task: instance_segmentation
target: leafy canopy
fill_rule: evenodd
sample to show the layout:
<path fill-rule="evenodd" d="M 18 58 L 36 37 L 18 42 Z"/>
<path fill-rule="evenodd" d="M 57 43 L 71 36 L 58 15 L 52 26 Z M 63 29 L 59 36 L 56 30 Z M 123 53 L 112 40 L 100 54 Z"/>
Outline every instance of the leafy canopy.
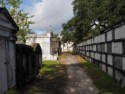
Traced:
<path fill-rule="evenodd" d="M 30 19 L 34 16 L 29 16 L 29 13 L 25 13 L 24 11 L 20 9 L 20 6 L 22 2 L 22 0 L 6 0 L 3 2 L 5 7 L 7 7 L 11 15 L 15 21 L 19 28 L 19 30 L 16 35 L 17 35 L 18 41 L 23 41 L 24 43 L 26 39 L 25 36 L 30 33 L 33 33 L 31 29 L 29 28 L 30 24 L 31 24 L 35 23 Z"/>
<path fill-rule="evenodd" d="M 68 21 L 65 25 L 66 26 L 61 26 L 63 27 L 62 36 L 66 39 L 68 39 L 65 41 L 69 41 L 69 39 L 64 37 L 69 37 L 69 35 L 66 35 L 66 32 L 68 32 L 72 33 L 72 41 L 74 41 L 76 43 L 80 42 L 86 38 L 93 35 L 97 33 L 99 33 L 99 31 L 115 23 L 125 19 L 125 0 L 74 0 L 72 4 L 73 4 L 74 17 Z"/>

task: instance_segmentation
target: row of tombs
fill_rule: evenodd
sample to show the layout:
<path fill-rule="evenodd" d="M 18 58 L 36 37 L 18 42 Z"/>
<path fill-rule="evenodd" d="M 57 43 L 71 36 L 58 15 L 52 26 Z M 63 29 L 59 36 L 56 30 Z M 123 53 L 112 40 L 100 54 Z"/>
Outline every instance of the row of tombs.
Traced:
<path fill-rule="evenodd" d="M 16 44 L 16 39 L 17 41 L 16 34 L 19 29 L 18 27 L 12 18 L 9 13 L 6 9 L 7 8 L 0 8 L 0 94 L 4 94 L 7 90 L 16 86 L 20 88 L 20 87 L 24 85 L 25 82 L 33 78 L 37 74 L 40 67 L 40 65 L 42 58 L 42 52 L 41 48 L 39 44 L 34 44 L 30 46 L 22 44 Z"/>
<path fill-rule="evenodd" d="M 93 36 L 86 40 L 76 45 L 75 50 L 78 53 L 82 56 L 87 60 L 95 64 L 105 72 L 111 76 L 112 77 L 116 79 L 121 86 L 125 86 L 125 21 L 123 21 L 115 25 L 104 30 L 103 33 L 99 34 L 100 35 Z"/>

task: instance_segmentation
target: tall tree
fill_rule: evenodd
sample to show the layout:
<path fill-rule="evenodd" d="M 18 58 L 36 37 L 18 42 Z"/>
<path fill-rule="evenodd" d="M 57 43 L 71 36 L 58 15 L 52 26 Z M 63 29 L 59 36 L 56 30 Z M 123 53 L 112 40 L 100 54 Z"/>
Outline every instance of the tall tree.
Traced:
<path fill-rule="evenodd" d="M 3 7 L 4 5 L 4 1 L 2 0 L 0 0 L 0 7 Z"/>
<path fill-rule="evenodd" d="M 11 15 L 19 27 L 19 31 L 17 33 L 17 37 L 19 41 L 21 41 L 25 42 L 26 39 L 25 38 L 26 35 L 30 33 L 32 33 L 31 28 L 30 30 L 29 25 L 35 23 L 31 20 L 29 19 L 33 17 L 34 16 L 29 16 L 29 14 L 24 12 L 24 11 L 20 9 L 20 5 L 22 2 L 22 0 L 6 0 L 4 3 L 7 8 L 8 8 Z"/>
<path fill-rule="evenodd" d="M 74 17 L 69 21 L 66 23 L 66 27 L 68 28 L 64 29 L 66 28 L 63 28 L 63 32 L 66 31 L 70 30 L 71 31 L 74 31 L 74 35 L 73 37 L 75 40 L 75 42 L 79 42 L 86 38 L 87 36 L 91 36 L 93 34 L 99 33 L 99 31 L 115 23 L 125 19 L 125 0 L 74 0 L 72 4 L 73 4 L 74 8 L 73 9 L 74 13 Z M 73 20 L 74 24 L 72 23 L 71 25 L 70 21 L 71 21 Z M 72 28 L 73 26 L 74 28 L 74 30 L 71 30 Z"/>
<path fill-rule="evenodd" d="M 73 17 L 72 19 L 67 22 L 67 23 L 62 25 L 63 31 L 61 32 L 62 38 L 62 40 L 64 43 L 68 42 L 73 41 L 74 38 L 73 37 L 74 32 L 75 28 L 75 23 L 74 25 L 75 22 L 73 21 L 75 21 Z"/>

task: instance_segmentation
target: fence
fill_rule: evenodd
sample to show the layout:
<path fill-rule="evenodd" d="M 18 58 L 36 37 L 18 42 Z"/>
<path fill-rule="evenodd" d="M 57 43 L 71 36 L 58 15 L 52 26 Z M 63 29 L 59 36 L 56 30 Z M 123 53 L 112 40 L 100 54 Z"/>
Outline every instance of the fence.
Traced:
<path fill-rule="evenodd" d="M 21 44 L 16 44 L 16 84 L 18 88 L 22 87 L 26 81 L 30 80 L 31 79 L 34 77 L 35 77 L 39 70 L 40 65 L 42 58 L 41 60 L 42 56 L 41 56 L 42 54 L 41 49 L 39 44 L 33 44 L 32 47 L 27 45 Z"/>
<path fill-rule="evenodd" d="M 95 64 L 104 71 L 114 78 L 117 79 L 118 83 L 122 86 L 125 86 L 125 21 L 122 22 L 117 24 L 104 30 L 103 29 L 103 33 L 98 35 L 94 37 L 92 37 L 76 45 L 78 46 L 75 47 L 75 51 L 81 55 L 87 60 Z"/>

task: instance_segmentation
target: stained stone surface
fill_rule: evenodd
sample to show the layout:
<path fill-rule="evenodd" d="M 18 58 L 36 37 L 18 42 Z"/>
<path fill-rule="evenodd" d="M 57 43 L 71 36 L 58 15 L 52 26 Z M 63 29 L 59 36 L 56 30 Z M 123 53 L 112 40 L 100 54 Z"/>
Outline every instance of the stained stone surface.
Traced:
<path fill-rule="evenodd" d="M 122 42 L 115 42 L 117 43 L 112 43 L 112 52 L 114 53 L 118 53 L 122 54 L 123 53 L 122 48 Z"/>
<path fill-rule="evenodd" d="M 110 67 L 108 67 L 108 73 L 112 78 L 113 76 L 113 69 Z"/>
<path fill-rule="evenodd" d="M 112 35 L 112 31 L 108 31 L 110 32 L 107 32 L 107 41 L 111 41 L 113 39 Z"/>
<path fill-rule="evenodd" d="M 125 25 L 121 26 L 120 28 L 116 28 L 115 31 L 115 39 L 120 39 L 125 38 Z"/>
<path fill-rule="evenodd" d="M 106 65 L 104 64 L 102 64 L 102 69 L 105 73 L 106 71 Z"/>
<path fill-rule="evenodd" d="M 112 55 L 108 55 L 108 59 L 107 60 L 109 65 L 113 65 L 113 59 Z"/>

